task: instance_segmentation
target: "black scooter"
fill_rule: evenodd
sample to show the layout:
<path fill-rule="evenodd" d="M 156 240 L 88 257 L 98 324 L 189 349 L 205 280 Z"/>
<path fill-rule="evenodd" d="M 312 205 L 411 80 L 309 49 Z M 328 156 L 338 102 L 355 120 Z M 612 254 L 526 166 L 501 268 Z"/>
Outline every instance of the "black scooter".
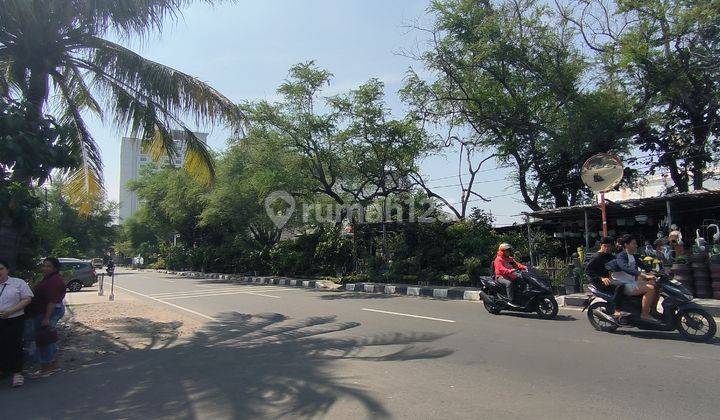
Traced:
<path fill-rule="evenodd" d="M 692 302 L 693 298 L 692 293 L 681 284 L 663 273 L 656 274 L 657 278 L 656 284 L 660 289 L 660 294 L 664 298 L 661 305 L 663 310 L 662 318 L 654 322 L 648 322 L 641 319 L 641 297 L 626 298 L 620 308 L 631 315 L 618 319 L 613 318 L 610 303 L 614 302 L 613 293 L 601 290 L 592 285 L 588 287 L 592 294 L 586 302 L 583 311 L 587 310 L 588 321 L 598 331 L 612 332 L 621 327 L 635 327 L 642 330 L 667 331 L 673 331 L 677 329 L 686 340 L 697 342 L 706 342 L 712 340 L 716 333 L 717 329 L 716 323 L 711 315 L 699 304 Z"/>
<path fill-rule="evenodd" d="M 549 279 L 532 269 L 521 273 L 522 279 L 522 285 L 516 285 L 515 302 L 510 303 L 504 286 L 496 281 L 493 277 L 481 277 L 481 288 L 480 293 L 487 311 L 492 314 L 498 314 L 503 310 L 522 312 L 536 312 L 542 319 L 552 319 L 557 316 L 559 307 L 551 288 Z"/>

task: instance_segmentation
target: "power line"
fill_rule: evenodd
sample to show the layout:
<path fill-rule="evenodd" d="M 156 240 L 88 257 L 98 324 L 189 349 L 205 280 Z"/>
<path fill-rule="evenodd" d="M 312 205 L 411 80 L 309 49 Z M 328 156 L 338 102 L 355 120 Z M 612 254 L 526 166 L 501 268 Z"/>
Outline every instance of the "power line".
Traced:
<path fill-rule="evenodd" d="M 518 194 L 517 191 L 513 191 L 513 192 L 491 196 L 485 197 L 485 199 L 490 200 L 496 198 L 500 198 Z M 576 183 L 578 181 L 574 180 L 567 182 L 549 185 L 545 188 L 554 187 L 558 187 Z M 649 164 L 633 168 L 636 169 L 644 169 L 649 168 L 653 166 L 653 164 Z M 473 202 L 484 201 L 484 200 L 480 198 L 476 198 L 467 200 L 467 203 Z M 460 202 L 448 203 L 447 204 L 452 206 L 464 203 L 461 200 Z M 686 159 L 690 159 L 694 157 L 699 157 L 705 154 L 697 154 L 699 155 L 685 157 Z"/>
<path fill-rule="evenodd" d="M 663 155 L 674 155 L 683 152 L 681 151 L 676 151 L 672 152 L 661 152 L 651 153 L 646 155 L 640 156 L 632 156 L 627 159 L 629 160 L 636 161 L 653 157 L 653 156 L 657 157 Z M 511 165 L 504 166 L 499 166 L 492 168 L 488 168 L 475 173 L 481 173 L 500 170 L 501 169 L 508 169 L 514 167 Z M 456 175 L 452 175 L 438 178 L 434 178 L 426 180 L 426 184 L 442 180 L 458 177 L 462 175 L 454 174 Z M 702 152 L 701 154 L 693 155 L 679 158 L 682 159 L 691 159 L 696 157 L 700 157 L 707 154 Z M 460 184 L 453 184 L 450 186 L 460 186 Z M 439 187 L 432 187 L 435 188 L 443 188 L 447 186 L 441 186 Z M 641 167 L 635 169 L 641 169 Z M 648 167 L 647 165 L 643 167 Z"/>

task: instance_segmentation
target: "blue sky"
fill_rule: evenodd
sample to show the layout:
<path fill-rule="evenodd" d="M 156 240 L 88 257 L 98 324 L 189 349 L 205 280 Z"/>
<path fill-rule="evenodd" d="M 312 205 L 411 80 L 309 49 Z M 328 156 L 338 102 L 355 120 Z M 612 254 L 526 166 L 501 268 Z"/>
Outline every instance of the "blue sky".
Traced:
<path fill-rule="evenodd" d="M 198 4 L 186 9 L 181 20 L 167 25 L 163 33 L 142 42 L 132 40 L 126 44 L 146 57 L 193 75 L 210 84 L 234 101 L 265 99 L 274 100 L 276 87 L 286 78 L 288 69 L 295 63 L 312 60 L 335 75 L 327 95 L 336 94 L 353 88 L 373 77 L 384 80 L 389 104 L 398 117 L 402 115 L 403 107 L 397 96 L 408 67 L 422 70 L 422 65 L 397 53 L 404 49 L 416 49 L 423 46 L 422 34 L 407 27 L 414 23 L 428 24 L 431 20 L 426 13 L 429 0 L 404 0 L 400 1 L 358 0 L 269 0 L 210 6 Z M 120 138 L 124 133 L 109 125 L 94 120 L 91 125 L 102 151 L 106 172 L 105 182 L 110 200 L 117 200 L 119 189 L 119 170 Z M 495 199 L 490 203 L 475 204 L 496 214 L 497 225 L 504 225 L 520 218 L 510 216 L 526 209 L 518 200 L 519 194 Z M 457 156 L 450 154 L 430 158 L 422 162 L 422 171 L 431 179 L 443 178 L 456 174 Z M 203 131 L 210 131 L 209 144 L 215 151 L 224 149 L 228 133 L 223 127 L 197 127 Z M 483 183 L 480 192 L 486 195 L 499 195 L 514 191 L 506 180 Z M 459 186 L 438 189 L 451 203 L 459 200 Z M 508 175 L 505 171 L 483 172 L 480 181 L 502 179 Z M 457 184 L 456 177 L 429 183 L 438 186 Z M 495 167 L 495 162 L 488 162 L 485 167 Z"/>

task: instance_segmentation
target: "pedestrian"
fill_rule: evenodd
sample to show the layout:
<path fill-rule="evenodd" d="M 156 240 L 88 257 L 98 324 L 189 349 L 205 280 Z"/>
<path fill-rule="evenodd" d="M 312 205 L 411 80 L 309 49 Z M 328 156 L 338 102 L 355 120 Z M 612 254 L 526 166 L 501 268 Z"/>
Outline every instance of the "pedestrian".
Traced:
<path fill-rule="evenodd" d="M 60 263 L 58 259 L 53 257 L 48 257 L 43 260 L 41 268 L 43 275 L 42 281 L 36 285 L 33 290 L 34 296 L 28 308 L 28 316 L 32 317 L 32 324 L 35 336 L 37 357 L 40 363 L 40 370 L 31 376 L 36 377 L 48 377 L 58 368 L 58 358 L 59 346 L 57 342 L 57 333 L 56 328 L 57 322 L 65 315 L 65 308 L 63 302 L 66 291 L 65 281 L 59 273 Z"/>
<path fill-rule="evenodd" d="M 24 383 L 24 378 L 22 374 L 23 359 L 24 308 L 30 304 L 33 294 L 27 283 L 20 279 L 9 276 L 9 265 L 4 261 L 0 260 L 0 371 L 12 374 L 12 387 L 21 387 Z"/>

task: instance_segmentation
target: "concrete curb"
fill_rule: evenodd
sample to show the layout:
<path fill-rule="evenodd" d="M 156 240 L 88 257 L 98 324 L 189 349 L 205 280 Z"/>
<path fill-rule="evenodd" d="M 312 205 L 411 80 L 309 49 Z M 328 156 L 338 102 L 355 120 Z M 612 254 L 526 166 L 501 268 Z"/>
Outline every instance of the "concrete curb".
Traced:
<path fill-rule="evenodd" d="M 428 297 L 436 299 L 443 299 L 477 301 L 481 300 L 478 289 L 459 287 L 424 286 L 393 284 L 363 283 L 349 283 L 342 286 L 331 281 L 317 280 L 308 280 L 278 277 L 243 276 L 214 273 L 206 273 L 160 270 L 147 270 L 160 273 L 190 278 L 229 280 L 236 282 L 308 288 L 313 289 L 336 290 L 344 290 L 350 292 L 379 293 L 389 295 L 398 295 Z"/>
<path fill-rule="evenodd" d="M 349 283 L 344 286 L 345 291 L 354 292 L 379 293 L 390 295 L 399 295 L 425 297 L 440 299 L 480 301 L 479 289 L 458 287 L 428 286 L 405 285 L 393 284 L 359 283 Z"/>
<path fill-rule="evenodd" d="M 228 281 L 232 281 L 236 283 L 246 283 L 308 288 L 313 289 L 319 289 L 332 290 L 339 289 L 341 286 L 331 281 L 325 280 L 309 280 L 278 277 L 262 276 L 249 276 L 233 275 L 217 273 L 207 273 L 161 270 L 146 270 L 165 274 L 188 278 L 215 279 Z"/>

